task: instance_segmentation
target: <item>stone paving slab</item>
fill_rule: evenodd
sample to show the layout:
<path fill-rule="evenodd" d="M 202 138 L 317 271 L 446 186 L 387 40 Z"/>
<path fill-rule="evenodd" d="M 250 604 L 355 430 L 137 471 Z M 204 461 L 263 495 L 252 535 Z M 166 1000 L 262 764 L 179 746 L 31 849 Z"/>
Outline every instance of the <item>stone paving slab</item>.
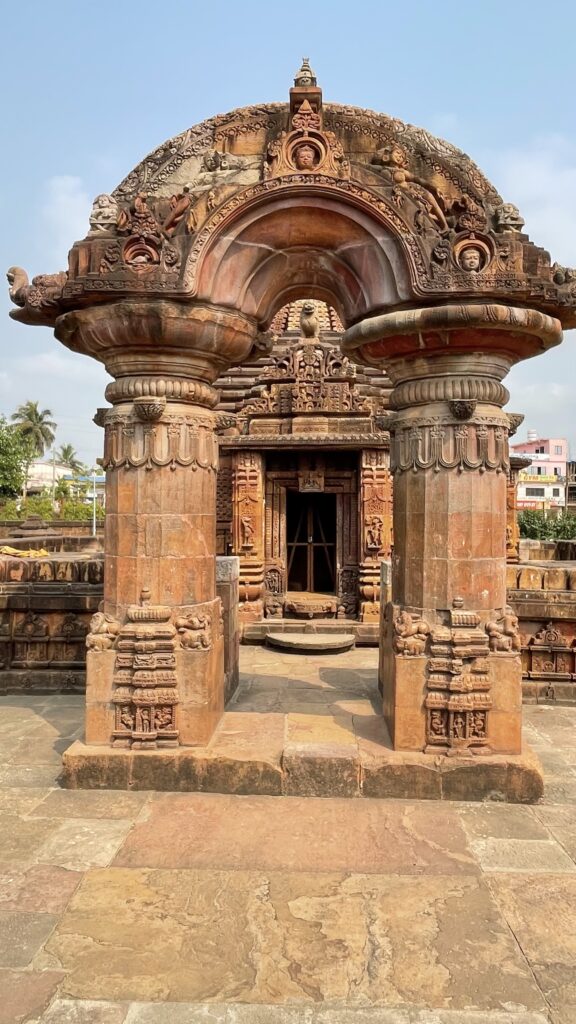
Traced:
<path fill-rule="evenodd" d="M 449 806 L 440 817 L 432 804 L 425 802 L 411 804 L 377 801 L 350 801 L 343 799 L 243 797 L 238 817 L 238 798 L 229 795 L 176 794 L 155 796 L 114 859 L 114 866 L 174 868 L 209 868 L 232 869 L 247 865 L 266 871 L 350 871 L 386 874 L 478 874 L 480 869 L 468 846 L 456 806 Z"/>
<path fill-rule="evenodd" d="M 330 1003 L 353 1006 L 432 1005 L 438 1008 L 500 1009 L 503 1002 L 539 1010 L 545 1005 L 530 971 L 501 915 L 485 881 L 474 876 L 404 876 L 198 871 L 175 871 L 110 868 L 88 872 L 45 947 L 67 973 L 60 989 L 61 995 L 118 1000 L 188 1001 L 289 1003 Z"/>
<path fill-rule="evenodd" d="M 57 999 L 41 1018 L 41 1024 L 548 1024 L 549 1016 L 533 1011 L 491 1011 L 488 1017 L 485 1012 L 441 1010 L 432 1012 L 398 1007 L 347 1009 L 335 1007 L 319 1009 L 313 1007 L 299 1008 L 268 1005 L 185 1003 L 168 1002 L 160 1003 L 137 1002 L 129 1004 L 100 1001 Z"/>

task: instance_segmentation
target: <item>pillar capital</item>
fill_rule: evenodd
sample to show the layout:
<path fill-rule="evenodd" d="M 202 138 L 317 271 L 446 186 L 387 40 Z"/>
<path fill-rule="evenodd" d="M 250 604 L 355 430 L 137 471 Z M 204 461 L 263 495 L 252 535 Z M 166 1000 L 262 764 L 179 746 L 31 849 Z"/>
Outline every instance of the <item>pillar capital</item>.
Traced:
<path fill-rule="evenodd" d="M 562 327 L 559 320 L 537 310 L 495 303 L 455 303 L 395 311 L 364 319 L 345 332 L 342 344 L 343 350 L 358 361 L 386 369 L 394 385 L 427 377 L 460 373 L 467 367 L 471 375 L 491 376 L 500 381 L 515 363 L 540 353 L 562 341 Z"/>
<path fill-rule="evenodd" d="M 101 362 L 116 380 L 135 378 L 167 380 L 165 396 L 175 398 L 179 386 L 178 400 L 190 391 L 174 382 L 191 380 L 210 385 L 232 364 L 244 361 L 251 352 L 257 332 L 256 324 L 242 313 L 206 304 L 195 304 L 158 299 L 128 299 L 64 313 L 56 320 L 55 336 L 71 350 L 89 355 Z M 137 390 L 137 384 L 127 384 L 125 388 Z M 120 385 L 114 395 L 121 392 L 124 385 Z M 201 396 L 199 390 L 193 400 Z"/>

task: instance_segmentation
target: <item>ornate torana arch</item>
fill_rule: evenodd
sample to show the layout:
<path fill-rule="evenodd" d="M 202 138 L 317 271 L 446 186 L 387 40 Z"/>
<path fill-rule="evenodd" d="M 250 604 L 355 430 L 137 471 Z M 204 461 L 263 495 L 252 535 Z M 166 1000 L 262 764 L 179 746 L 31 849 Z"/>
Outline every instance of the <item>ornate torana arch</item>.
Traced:
<path fill-rule="evenodd" d="M 268 350 L 274 341 L 268 326 L 281 304 L 300 295 L 332 301 L 347 328 L 342 347 L 351 358 L 385 368 L 392 382 L 391 456 L 395 469 L 393 603 L 384 620 L 381 659 L 385 714 L 395 747 L 456 753 L 493 751 L 516 755 L 520 749 L 518 627 L 505 602 L 505 537 L 508 416 L 501 409 L 508 395 L 501 382 L 512 364 L 560 342 L 562 327 L 576 327 L 576 272 L 551 263 L 548 253 L 531 242 L 517 207 L 504 201 L 471 160 L 455 147 L 397 119 L 352 107 L 327 104 L 307 61 L 303 61 L 287 103 L 245 108 L 206 121 L 161 145 L 132 171 L 111 195 L 97 196 L 86 236 L 71 248 L 67 272 L 29 279 L 19 267 L 8 272 L 15 320 L 53 326 L 60 342 L 101 361 L 115 379 L 106 392 L 111 405 L 97 414 L 106 431 L 107 496 L 105 617 L 95 628 L 88 670 L 89 701 L 88 738 L 95 742 L 148 747 L 206 742 L 222 711 L 222 631 L 214 580 L 215 428 L 226 426 L 212 410 L 218 399 L 212 384 L 227 367 Z M 139 642 L 147 644 L 148 668 L 139 657 Z"/>

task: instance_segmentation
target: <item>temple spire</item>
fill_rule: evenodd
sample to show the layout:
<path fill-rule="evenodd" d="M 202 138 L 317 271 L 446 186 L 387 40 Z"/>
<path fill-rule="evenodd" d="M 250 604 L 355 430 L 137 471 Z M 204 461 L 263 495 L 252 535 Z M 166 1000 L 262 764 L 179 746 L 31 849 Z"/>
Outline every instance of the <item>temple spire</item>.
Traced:
<path fill-rule="evenodd" d="M 309 58 L 303 57 L 301 66 L 294 79 L 294 85 L 290 90 L 290 114 L 291 118 L 299 111 L 305 101 L 309 104 L 310 110 L 321 117 L 322 103 L 322 90 L 318 87 L 316 75 L 310 66 Z"/>
<path fill-rule="evenodd" d="M 308 57 L 303 57 L 301 66 L 294 79 L 294 85 L 302 87 L 313 86 L 317 86 L 317 79 L 314 71 L 311 69 Z"/>

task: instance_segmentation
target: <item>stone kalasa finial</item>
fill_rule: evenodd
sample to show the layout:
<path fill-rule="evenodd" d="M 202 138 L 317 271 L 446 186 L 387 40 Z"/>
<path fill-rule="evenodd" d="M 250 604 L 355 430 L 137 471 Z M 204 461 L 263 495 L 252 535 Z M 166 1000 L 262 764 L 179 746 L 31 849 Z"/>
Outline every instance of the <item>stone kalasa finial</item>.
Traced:
<path fill-rule="evenodd" d="M 295 86 L 317 86 L 317 81 L 316 76 L 313 70 L 311 69 L 308 57 L 303 57 L 301 67 L 297 73 L 294 80 Z"/>

